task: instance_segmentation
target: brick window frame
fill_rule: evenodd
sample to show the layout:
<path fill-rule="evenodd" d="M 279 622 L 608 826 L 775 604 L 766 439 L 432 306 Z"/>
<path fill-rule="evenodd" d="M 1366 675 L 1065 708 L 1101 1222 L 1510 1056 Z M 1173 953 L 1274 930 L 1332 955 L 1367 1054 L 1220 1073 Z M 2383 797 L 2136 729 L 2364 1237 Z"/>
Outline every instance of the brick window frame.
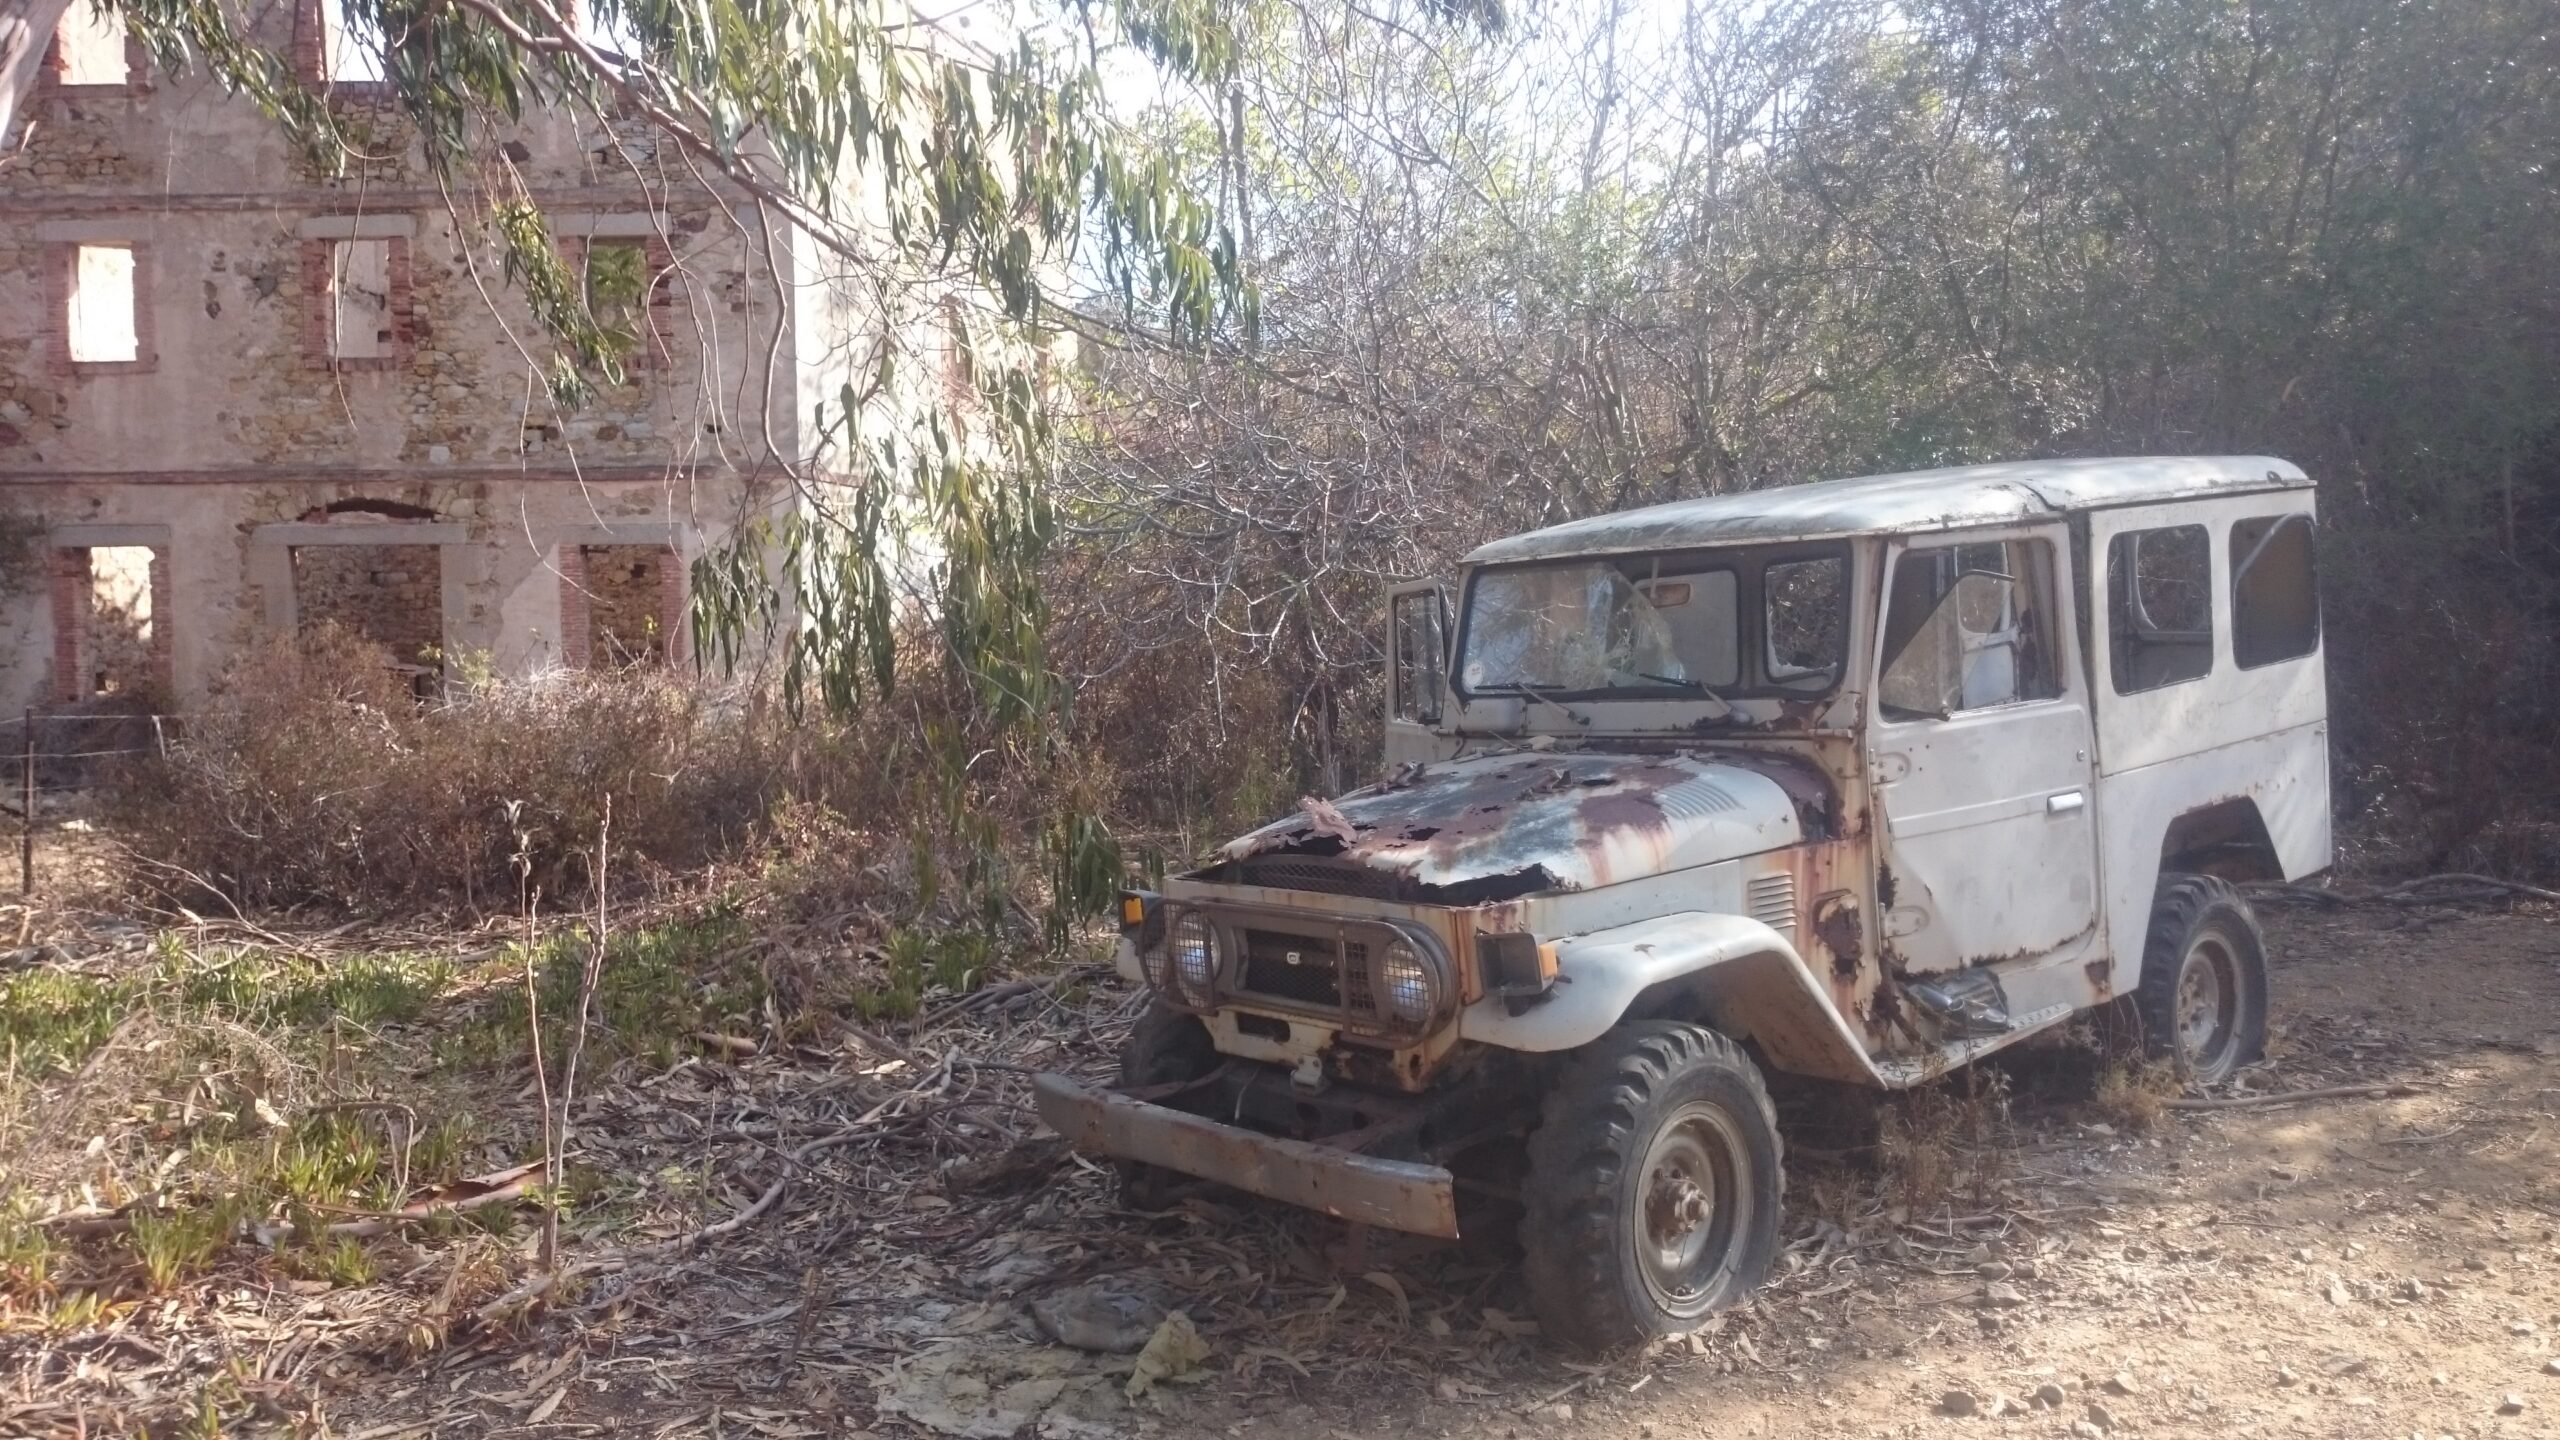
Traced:
<path fill-rule="evenodd" d="M 645 284 L 647 328 L 634 352 L 623 358 L 626 374 L 667 369 L 673 358 L 675 288 L 678 276 L 669 242 L 662 234 L 640 235 L 574 235 L 557 237 L 555 244 L 564 266 L 578 279 L 583 297 L 587 255 L 591 246 L 640 246 Z"/>
<path fill-rule="evenodd" d="M 94 601 L 91 549 L 88 545 L 55 545 L 49 552 L 48 577 L 53 636 L 48 692 L 57 703 L 77 703 L 91 698 L 80 642 L 85 620 Z M 162 542 L 146 546 L 151 552 L 149 579 L 151 603 L 150 680 L 164 695 L 174 691 L 170 546 Z"/>
<path fill-rule="evenodd" d="M 327 371 L 382 371 L 402 368 L 409 360 L 417 332 L 409 238 L 402 235 L 359 235 L 328 238 L 304 238 L 301 242 L 302 283 L 304 295 L 302 322 L 304 356 L 312 368 Z M 333 255 L 338 244 L 378 241 L 388 245 L 389 313 L 393 337 L 390 353 L 378 356 L 342 357 L 333 354 L 334 304 L 331 285 Z"/>
<path fill-rule="evenodd" d="M 336 100 L 373 103 L 389 102 L 395 90 L 390 81 L 334 81 L 328 76 L 326 60 L 326 15 L 323 0 L 295 0 L 293 36 L 290 55 L 295 74 L 303 85 Z"/>
<path fill-rule="evenodd" d="M 155 312 L 152 291 L 151 245 L 139 239 L 101 238 L 47 242 L 45 312 L 37 328 L 37 340 L 44 342 L 51 359 L 50 369 L 58 375 L 81 376 L 154 372 L 157 365 Z M 126 248 L 133 254 L 133 300 L 136 355 L 132 360 L 101 361 L 73 359 L 70 329 L 70 307 L 80 249 L 97 247 Z"/>
<path fill-rule="evenodd" d="M 143 76 L 149 57 L 148 48 L 127 21 L 125 27 L 126 78 L 122 81 L 103 84 L 70 82 L 63 78 L 68 72 L 69 58 L 62 48 L 59 24 L 47 41 L 45 58 L 37 77 L 37 94 L 58 95 L 68 98 L 106 98 L 132 95 L 144 90 Z M 74 7 L 91 4 L 93 0 L 70 0 Z"/>

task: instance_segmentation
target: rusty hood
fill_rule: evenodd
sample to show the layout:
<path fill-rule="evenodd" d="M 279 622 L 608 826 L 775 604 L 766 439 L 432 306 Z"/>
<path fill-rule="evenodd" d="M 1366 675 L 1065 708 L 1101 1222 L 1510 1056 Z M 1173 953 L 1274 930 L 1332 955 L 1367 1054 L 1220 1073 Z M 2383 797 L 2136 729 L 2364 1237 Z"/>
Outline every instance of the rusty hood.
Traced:
<path fill-rule="evenodd" d="M 1520 890 L 1586 889 L 1774 849 L 1804 838 L 1797 808 L 1761 756 L 1742 761 L 1694 754 L 1642 755 L 1516 750 L 1418 767 L 1329 801 L 1308 799 L 1296 813 L 1233 841 L 1222 852 L 1229 863 L 1278 854 L 1336 858 L 1389 874 L 1427 891 L 1468 890 L 1511 876 L 1531 881 Z"/>

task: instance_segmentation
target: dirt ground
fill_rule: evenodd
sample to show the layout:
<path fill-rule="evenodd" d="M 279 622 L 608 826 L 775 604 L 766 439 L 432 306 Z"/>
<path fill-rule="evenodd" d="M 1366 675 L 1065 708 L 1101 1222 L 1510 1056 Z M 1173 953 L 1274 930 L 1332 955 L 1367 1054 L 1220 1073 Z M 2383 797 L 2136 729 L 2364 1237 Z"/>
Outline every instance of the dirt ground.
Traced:
<path fill-rule="evenodd" d="M 863 1215 L 820 1207 L 780 1226 L 794 1242 L 734 1270 L 713 1250 L 690 1273 L 616 1301 L 602 1317 L 347 1404 L 344 1434 L 553 1434 L 584 1428 L 668 1434 L 1214 1435 L 1292 1440 L 1371 1435 L 1836 1436 L 2031 1434 L 2528 1436 L 2560 1433 L 2560 923 L 2551 914 L 2313 912 L 2271 910 L 2276 1036 L 2257 1091 L 2396 1081 L 2424 1087 L 2411 1095 L 2173 1113 L 2139 1136 L 2031 1083 L 1990 1137 L 1958 1135 L 1957 1190 L 1932 1210 L 1898 1212 L 1893 1177 L 1806 1161 L 1792 1176 L 1794 1238 L 1776 1285 L 1694 1342 L 1602 1366 L 1580 1366 L 1527 1338 L 1516 1281 L 1497 1263 L 1459 1251 L 1387 1243 L 1343 1269 L 1324 1226 L 1250 1203 L 1195 1202 L 1169 1219 L 1109 1212 L 1105 1177 L 1080 1170 L 978 1214 L 920 1190 L 890 1203 L 966 1243 L 917 1247 L 880 1241 Z M 1127 1365 L 1038 1343 L 1023 1301 L 1097 1275 L 1154 1285 L 1195 1314 L 1211 1348 L 1208 1381 L 1131 1404 L 1120 1397 Z"/>
<path fill-rule="evenodd" d="M 272 1390 L 272 1428 L 381 1440 L 422 1435 L 1228 1436 L 1246 1440 L 1422 1435 L 1525 1437 L 2106 1435 L 2560 1436 L 2560 910 L 2266 908 L 2275 982 L 2272 1056 L 2231 1094 L 2399 1082 L 2411 1093 L 2141 1117 L 2025 1068 L 2009 1105 L 1923 1102 L 1947 1120 L 1912 1165 L 1791 1156 L 1789 1244 L 1770 1289 L 1691 1340 L 1599 1365 L 1582 1364 L 1533 1336 L 1517 1281 L 1499 1255 L 1385 1239 L 1347 1256 L 1327 1223 L 1243 1199 L 1197 1198 L 1161 1217 L 1118 1210 L 1108 1176 L 1077 1161 L 1008 1177 L 997 1137 L 1030 1134 L 1015 1074 L 1001 1102 L 955 1083 L 976 1063 L 945 1055 L 947 1106 L 902 1099 L 892 1129 L 981 1137 L 931 1163 L 780 1148 L 861 1083 L 832 1066 L 688 1063 L 599 1096 L 582 1127 L 618 1164 L 683 1166 L 741 1144 L 799 1179 L 772 1209 L 663 1263 L 595 1268 L 544 1318 L 468 1334 L 422 1357 L 351 1338 L 376 1321 L 353 1299 L 241 1289 L 203 1295 L 205 1310 L 17 1355 L 17 1432 L 78 1434 L 79 1417 L 25 1377 L 79 1375 L 89 1395 L 229 1313 L 222 1363 Z M 1031 1302 L 1099 1278 L 1154 1291 L 1196 1320 L 1209 1354 L 1200 1376 L 1125 1399 L 1131 1361 L 1044 1344 L 1025 1313 Z M 1100 1070 L 1129 1005 L 1111 992 L 1080 1008 L 1040 1002 L 968 1047 L 1017 1067 Z M 730 1185 L 704 1213 L 752 1203 L 754 1186 Z"/>

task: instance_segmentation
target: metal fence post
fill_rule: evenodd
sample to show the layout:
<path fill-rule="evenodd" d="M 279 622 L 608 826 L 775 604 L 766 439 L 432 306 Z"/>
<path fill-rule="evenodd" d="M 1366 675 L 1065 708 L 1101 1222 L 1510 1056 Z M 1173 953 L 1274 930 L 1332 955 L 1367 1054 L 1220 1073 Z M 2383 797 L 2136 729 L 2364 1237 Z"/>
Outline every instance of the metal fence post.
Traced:
<path fill-rule="evenodd" d="M 35 813 L 36 742 L 33 725 L 34 707 L 25 708 L 22 719 L 23 731 L 21 868 L 21 896 L 32 896 Z"/>

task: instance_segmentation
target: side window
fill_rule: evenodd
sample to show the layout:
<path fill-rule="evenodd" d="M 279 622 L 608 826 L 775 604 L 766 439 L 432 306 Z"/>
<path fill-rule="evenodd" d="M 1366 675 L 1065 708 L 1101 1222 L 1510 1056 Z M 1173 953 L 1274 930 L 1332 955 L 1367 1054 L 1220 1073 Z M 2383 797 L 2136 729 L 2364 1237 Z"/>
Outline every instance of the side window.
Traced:
<path fill-rule="evenodd" d="M 1910 549 L 1894 565 L 1887 601 L 1877 702 L 1887 719 L 1927 718 L 2058 696 L 2061 688 L 2055 645 L 2052 549 L 2042 541 L 2001 541 Z"/>
<path fill-rule="evenodd" d="M 2127 694 L 2200 678 L 2211 670 L 2213 622 L 2211 613 L 2209 543 L 2204 526 L 2189 525 L 2122 533 L 2113 538 L 2108 549 L 2108 615 L 2112 677 L 2117 693 Z"/>
<path fill-rule="evenodd" d="M 2232 528 L 2230 549 L 2233 650 L 2237 665 L 2252 668 L 2308 655 L 2318 646 L 2319 630 L 2313 527 L 2309 516 L 2300 513 L 2240 520 Z"/>
<path fill-rule="evenodd" d="M 1393 597 L 1391 623 L 1395 668 L 1392 713 L 1397 720 L 1420 724 L 1435 724 L 1440 720 L 1445 686 L 1441 593 L 1434 590 L 1410 592 Z"/>
<path fill-rule="evenodd" d="M 1763 570 L 1765 671 L 1772 686 L 1827 691 L 1836 680 L 1846 645 L 1846 557 L 1834 555 L 1772 562 Z"/>

